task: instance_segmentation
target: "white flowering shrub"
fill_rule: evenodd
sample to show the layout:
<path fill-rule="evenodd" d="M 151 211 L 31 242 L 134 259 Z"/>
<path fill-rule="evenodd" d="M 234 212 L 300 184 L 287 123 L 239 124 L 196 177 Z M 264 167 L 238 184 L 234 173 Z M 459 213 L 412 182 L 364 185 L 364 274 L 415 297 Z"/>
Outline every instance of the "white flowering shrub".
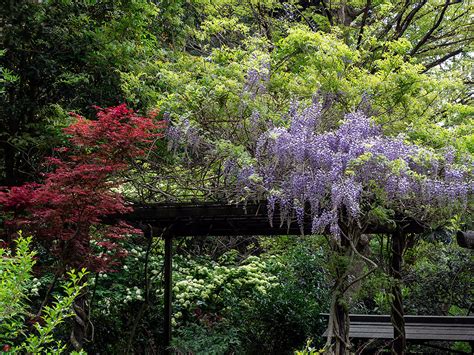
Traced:
<path fill-rule="evenodd" d="M 319 315 L 327 309 L 327 304 L 329 287 L 326 281 L 327 273 L 322 249 L 316 244 L 311 246 L 311 242 L 317 241 L 317 237 L 299 241 L 285 242 L 285 249 L 262 254 L 258 257 L 251 256 L 240 262 L 229 252 L 225 261 L 211 262 L 215 266 L 211 269 L 202 266 L 202 260 L 187 261 L 191 266 L 195 263 L 201 265 L 179 274 L 192 274 L 175 283 L 176 297 L 174 318 L 177 326 L 175 332 L 174 349 L 182 353 L 286 353 L 301 346 L 308 337 L 314 337 L 316 342 L 320 340 L 318 336 L 324 332 L 324 323 Z M 201 287 L 203 278 L 209 287 Z M 272 238 L 273 243 L 279 238 Z"/>
<path fill-rule="evenodd" d="M 173 289 L 174 297 L 173 304 L 174 314 L 173 321 L 174 325 L 184 321 L 206 316 L 208 313 L 222 319 L 222 313 L 228 311 L 228 306 L 238 299 L 241 305 L 245 305 L 249 297 L 265 295 L 270 288 L 275 286 L 277 278 L 270 273 L 268 267 L 269 261 L 255 256 L 248 257 L 239 263 L 236 259 L 236 255 L 232 252 L 225 255 L 217 261 L 204 258 L 195 258 L 189 259 L 176 254 L 173 260 Z M 143 279 L 144 266 L 146 251 L 144 247 L 136 245 L 129 250 L 129 254 L 118 272 L 100 273 L 90 282 L 94 286 L 97 282 L 96 295 L 96 311 L 103 316 L 108 316 L 120 311 L 123 307 L 131 307 L 145 301 L 145 289 L 144 284 L 136 281 Z M 159 249 L 148 256 L 149 297 L 155 305 L 163 303 L 162 271 L 163 267 L 163 256 Z"/>
<path fill-rule="evenodd" d="M 95 287 L 95 304 L 94 311 L 97 317 L 113 317 L 113 315 L 123 312 L 124 307 L 129 307 L 133 308 L 145 301 L 145 289 L 143 280 L 144 274 L 144 265 L 146 253 L 146 248 L 139 245 L 134 245 L 128 250 L 128 254 L 121 264 L 117 266 L 115 272 L 101 272 L 97 274 L 95 279 L 91 280 L 92 287 Z M 150 282 L 150 289 L 156 292 L 161 292 L 161 271 L 163 264 L 163 258 L 160 247 L 157 251 L 149 254 L 148 263 L 148 275 Z M 157 299 L 152 302 L 162 304 L 162 300 Z"/>
<path fill-rule="evenodd" d="M 175 281 L 173 290 L 175 295 L 174 307 L 175 311 L 173 320 L 175 324 L 183 321 L 197 318 L 208 322 L 220 320 L 229 310 L 229 306 L 249 307 L 252 298 L 265 296 L 269 290 L 277 285 L 277 277 L 271 274 L 269 268 L 269 263 L 274 262 L 255 256 L 251 256 L 239 263 L 235 259 L 235 254 L 229 253 L 218 261 L 212 261 L 204 259 L 194 260 L 181 257 L 176 258 L 177 270 L 174 276 Z"/>

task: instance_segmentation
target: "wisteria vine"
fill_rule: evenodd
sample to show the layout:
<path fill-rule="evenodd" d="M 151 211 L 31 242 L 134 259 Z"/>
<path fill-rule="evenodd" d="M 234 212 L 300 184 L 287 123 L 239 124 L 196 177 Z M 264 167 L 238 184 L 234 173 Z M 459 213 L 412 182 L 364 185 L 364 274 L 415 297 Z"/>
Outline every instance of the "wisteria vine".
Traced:
<path fill-rule="evenodd" d="M 282 223 L 296 220 L 302 228 L 309 205 L 313 234 L 328 231 L 339 240 L 341 218 L 348 218 L 362 225 L 373 208 L 381 208 L 389 214 L 411 218 L 426 224 L 434 225 L 445 221 L 458 213 L 466 212 L 472 199 L 473 184 L 472 173 L 473 160 L 466 156 L 461 163 L 455 163 L 453 149 L 437 152 L 406 142 L 403 137 L 389 137 L 366 115 L 360 111 L 347 114 L 337 129 L 332 131 L 324 131 L 321 125 L 323 106 L 315 99 L 306 108 L 294 102 L 284 120 L 289 123 L 288 127 L 275 127 L 270 123 L 254 144 L 256 151 L 250 153 L 254 159 L 243 163 L 234 157 L 224 162 L 224 173 L 227 181 L 233 181 L 233 186 L 225 186 L 227 196 L 233 201 L 268 200 L 269 221 L 273 221 L 274 207 L 279 206 Z M 178 127 L 170 126 L 168 138 L 173 149 L 187 139 L 186 145 L 194 151 L 199 151 L 198 146 L 205 146 L 205 154 L 211 154 L 215 151 L 209 143 L 203 145 L 198 129 L 186 122 Z M 258 113 L 254 113 L 250 120 L 261 119 Z"/>

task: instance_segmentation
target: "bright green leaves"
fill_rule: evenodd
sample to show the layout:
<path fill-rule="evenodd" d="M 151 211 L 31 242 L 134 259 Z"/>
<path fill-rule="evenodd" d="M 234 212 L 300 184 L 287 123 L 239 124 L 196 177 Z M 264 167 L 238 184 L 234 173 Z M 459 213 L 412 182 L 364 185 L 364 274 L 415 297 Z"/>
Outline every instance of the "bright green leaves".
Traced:
<path fill-rule="evenodd" d="M 15 348 L 16 351 L 35 354 L 46 352 L 49 354 L 63 354 L 66 350 L 66 344 L 59 340 L 55 339 L 54 332 L 65 320 L 76 315 L 72 307 L 75 300 L 81 293 L 81 291 L 88 285 L 85 281 L 87 274 L 87 270 L 83 269 L 78 272 L 71 270 L 68 274 L 69 280 L 62 286 L 64 295 L 56 295 L 54 303 L 50 306 L 45 306 L 42 311 L 42 322 L 36 322 L 34 325 L 35 332 L 29 333 L 24 342 L 19 346 Z"/>
<path fill-rule="evenodd" d="M 7 343 L 22 334 L 23 323 L 27 313 L 28 286 L 32 278 L 31 273 L 34 263 L 35 252 L 30 251 L 29 246 L 31 242 L 31 237 L 27 238 L 23 238 L 20 233 L 16 245 L 16 254 L 13 256 L 11 250 L 0 248 L 0 342 Z"/>
<path fill-rule="evenodd" d="M 1 66 L 0 67 L 0 96 L 4 94 L 5 93 L 5 89 L 7 85 L 12 84 L 17 80 L 18 80 L 18 76 L 16 75 L 10 70 Z M 6 51 L 2 49 L 0 49 L 0 58 L 3 57 Z"/>
<path fill-rule="evenodd" d="M 240 22 L 237 17 L 231 17 L 227 18 L 212 18 L 204 20 L 201 24 L 199 31 L 196 31 L 196 39 L 203 41 L 207 40 L 212 37 L 218 38 L 224 43 L 228 43 L 229 36 L 245 36 L 249 34 L 250 28 L 245 24 Z"/>
<path fill-rule="evenodd" d="M 288 90 L 299 96 L 311 96 L 319 89 L 330 92 L 336 92 L 345 88 L 350 69 L 359 59 L 358 52 L 352 50 L 334 35 L 311 31 L 307 28 L 301 27 L 290 29 L 288 36 L 282 39 L 277 43 L 275 53 L 272 59 L 275 67 L 274 78 L 281 86 L 280 90 Z"/>
<path fill-rule="evenodd" d="M 44 307 L 41 313 L 41 321 L 34 322 L 34 330 L 28 330 L 25 325 L 26 318 L 33 316 L 28 305 L 28 298 L 32 290 L 32 269 L 35 263 L 35 252 L 30 250 L 31 237 L 25 238 L 20 232 L 17 240 L 15 254 L 9 249 L 0 248 L 0 343 L 13 345 L 12 351 L 16 353 L 26 353 L 37 354 L 41 353 L 60 354 L 65 352 L 66 345 L 55 339 L 55 331 L 66 319 L 75 315 L 71 305 L 87 285 L 85 281 L 87 274 L 85 269 L 78 272 L 72 270 L 68 272 L 68 280 L 63 284 L 61 294 L 56 295 L 53 303 Z M 19 339 L 23 339 L 22 344 L 18 344 Z"/>

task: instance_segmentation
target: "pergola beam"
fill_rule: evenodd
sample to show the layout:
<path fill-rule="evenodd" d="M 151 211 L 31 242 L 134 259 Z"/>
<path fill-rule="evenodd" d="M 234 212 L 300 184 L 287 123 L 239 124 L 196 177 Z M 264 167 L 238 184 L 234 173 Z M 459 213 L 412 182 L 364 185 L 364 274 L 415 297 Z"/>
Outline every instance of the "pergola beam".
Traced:
<path fill-rule="evenodd" d="M 147 205 L 134 206 L 133 212 L 122 217 L 130 223 L 143 223 L 152 225 L 156 233 L 166 231 L 176 237 L 181 236 L 215 236 L 276 235 L 292 235 L 311 234 L 311 220 L 309 206 L 302 229 L 294 220 L 288 225 L 286 221 L 282 224 L 280 208 L 276 207 L 270 224 L 267 202 L 262 202 L 243 205 L 208 203 L 151 204 Z M 395 230 L 394 225 L 384 225 L 373 223 L 364 228 L 364 234 L 391 233 Z M 403 226 L 403 230 L 407 233 L 421 233 L 425 229 L 414 221 L 405 221 L 401 220 L 395 223 L 399 226 Z"/>

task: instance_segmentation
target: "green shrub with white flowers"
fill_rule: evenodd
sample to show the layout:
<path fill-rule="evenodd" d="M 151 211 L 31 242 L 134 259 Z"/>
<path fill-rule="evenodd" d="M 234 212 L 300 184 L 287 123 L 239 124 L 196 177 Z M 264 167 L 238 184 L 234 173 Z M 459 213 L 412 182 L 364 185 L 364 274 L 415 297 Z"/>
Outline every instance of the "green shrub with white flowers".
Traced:
<path fill-rule="evenodd" d="M 324 258 L 319 246 L 314 244 L 314 239 L 292 243 L 284 242 L 285 250 L 270 250 L 265 246 L 244 252 L 231 249 L 217 256 L 197 256 L 193 254 L 193 246 L 181 244 L 179 240 L 175 243 L 173 262 L 173 347 L 176 351 L 198 353 L 225 353 L 245 349 L 256 352 L 287 351 L 303 344 L 308 337 L 314 337 L 322 333 L 321 323 L 318 317 L 323 310 L 328 288 L 325 279 Z M 129 253 L 115 272 L 98 274 L 91 282 L 92 301 L 91 305 L 96 337 L 101 339 L 101 348 L 113 353 L 129 349 L 142 353 L 158 348 L 163 340 L 163 288 L 164 246 L 162 240 L 155 238 L 151 247 L 146 240 L 138 237 L 134 242 L 126 247 Z M 87 349 L 91 354 L 99 349 L 91 346 Z"/>
<path fill-rule="evenodd" d="M 226 253 L 215 262 L 204 259 L 192 260 L 182 257 L 177 258 L 180 266 L 175 277 L 174 290 L 176 295 L 174 320 L 176 324 L 173 344 L 176 351 L 183 353 L 210 353 L 214 354 L 231 353 L 288 353 L 295 349 L 311 337 L 317 345 L 324 330 L 324 322 L 319 313 L 326 311 L 329 288 L 324 256 L 317 237 L 309 237 L 285 242 L 285 250 L 275 250 L 259 247 L 264 252 L 257 256 L 251 256 L 244 258 L 234 250 Z"/>
<path fill-rule="evenodd" d="M 255 297 L 264 297 L 270 289 L 277 285 L 277 277 L 270 273 L 270 266 L 277 261 L 262 258 L 255 256 L 251 256 L 239 262 L 234 252 L 230 252 L 221 257 L 217 262 L 203 258 L 196 260 L 187 259 L 181 256 L 176 258 L 177 269 L 174 277 L 175 281 L 173 289 L 175 295 L 174 308 L 175 312 L 173 320 L 175 324 L 191 320 L 211 318 L 220 319 L 233 310 L 229 306 L 249 307 L 251 299 Z"/>

